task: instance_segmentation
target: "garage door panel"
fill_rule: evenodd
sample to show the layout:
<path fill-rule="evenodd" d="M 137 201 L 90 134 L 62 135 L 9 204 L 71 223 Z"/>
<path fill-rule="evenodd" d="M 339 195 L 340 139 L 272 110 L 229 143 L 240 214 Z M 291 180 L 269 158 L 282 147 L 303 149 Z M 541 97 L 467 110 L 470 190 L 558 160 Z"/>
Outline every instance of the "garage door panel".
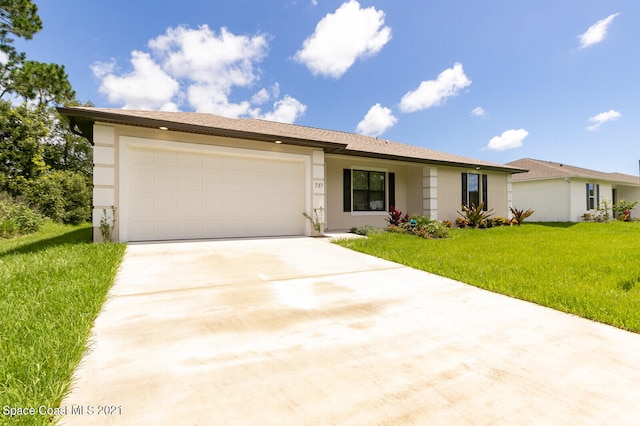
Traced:
<path fill-rule="evenodd" d="M 185 168 L 198 169 L 202 169 L 202 156 L 195 153 L 180 153 L 178 156 L 178 167 Z"/>
<path fill-rule="evenodd" d="M 178 204 L 178 216 L 186 218 L 192 218 L 194 217 L 199 218 L 203 216 L 203 207 L 202 209 L 203 201 L 201 197 L 193 195 L 195 196 L 180 196 Z"/>
<path fill-rule="evenodd" d="M 153 204 L 153 216 L 159 218 L 165 219 L 169 218 L 171 219 L 176 218 L 177 221 L 178 208 L 177 197 L 169 197 L 171 196 L 164 196 L 155 198 Z"/>
<path fill-rule="evenodd" d="M 127 150 L 127 178 L 129 182 L 125 193 L 128 201 L 128 232 L 130 240 L 188 239 L 245 236 L 298 235 L 304 233 L 305 223 L 301 213 L 305 208 L 305 162 L 301 159 L 279 159 L 255 156 L 228 155 L 224 153 L 198 152 L 135 147 Z"/>
<path fill-rule="evenodd" d="M 188 170 L 183 172 L 178 175 L 178 189 L 181 191 L 201 191 L 203 182 L 203 173 L 192 170 Z"/>
<path fill-rule="evenodd" d="M 178 152 L 165 150 L 156 150 L 154 156 L 154 166 L 172 166 L 174 167 L 178 165 Z"/>
<path fill-rule="evenodd" d="M 154 172 L 154 189 L 159 192 L 163 191 L 174 190 L 178 190 L 178 175 L 177 170 L 171 169 L 165 169 L 164 172 Z"/>

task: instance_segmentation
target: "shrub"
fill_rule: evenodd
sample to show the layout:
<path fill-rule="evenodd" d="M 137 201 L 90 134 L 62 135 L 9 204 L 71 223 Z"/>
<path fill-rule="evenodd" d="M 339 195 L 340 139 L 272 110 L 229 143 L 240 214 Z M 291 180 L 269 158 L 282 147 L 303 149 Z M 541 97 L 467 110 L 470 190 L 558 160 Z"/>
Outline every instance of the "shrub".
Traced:
<path fill-rule="evenodd" d="M 460 228 L 463 228 L 467 226 L 468 225 L 467 221 L 463 218 L 462 217 L 458 217 L 455 221 L 455 225 Z"/>
<path fill-rule="evenodd" d="M 39 230 L 43 223 L 43 217 L 38 213 L 34 211 L 24 204 L 16 201 L 6 195 L 0 198 L 0 238 L 10 238 L 14 236 L 33 233 Z"/>
<path fill-rule="evenodd" d="M 491 223 L 492 221 L 492 226 L 496 227 L 499 226 L 510 226 L 512 223 L 512 221 L 506 218 L 499 216 L 497 216 L 490 219 Z"/>
<path fill-rule="evenodd" d="M 67 224 L 80 224 L 90 219 L 92 194 L 90 185 L 86 177 L 77 172 L 65 171 L 55 171 L 49 174 L 44 175 L 32 181 L 31 185 L 26 190 L 25 196 L 29 203 L 41 213 L 55 221 Z"/>
<path fill-rule="evenodd" d="M 399 210 L 392 206 L 389 211 L 389 216 L 386 220 L 390 226 L 399 226 L 405 223 L 409 220 L 409 214 L 404 214 Z"/>
<path fill-rule="evenodd" d="M 401 234 L 405 234 L 409 231 L 403 227 L 396 225 L 390 225 L 384 230 L 391 233 Z"/>
<path fill-rule="evenodd" d="M 462 209 L 464 213 L 457 211 L 465 220 L 468 226 L 475 228 L 480 227 L 481 223 L 492 216 L 493 209 L 488 211 L 484 211 L 484 202 L 481 202 L 477 207 L 473 204 L 469 207 L 462 204 Z"/>
<path fill-rule="evenodd" d="M 352 227 L 349 232 L 359 235 L 366 236 L 370 235 L 385 232 L 382 229 L 374 227 L 370 225 L 364 225 L 366 226 L 356 227 Z"/>
<path fill-rule="evenodd" d="M 450 234 L 449 228 L 441 222 L 436 220 L 432 220 L 429 222 L 415 227 L 412 231 L 413 234 L 423 238 L 449 238 Z"/>
<path fill-rule="evenodd" d="M 616 219 L 624 221 L 631 221 L 631 211 L 638 205 L 638 201 L 627 201 L 623 199 L 616 203 L 612 207 L 612 211 L 616 213 Z"/>
<path fill-rule="evenodd" d="M 513 216 L 514 223 L 519 226 L 519 225 L 523 224 L 525 219 L 533 215 L 534 211 L 533 209 L 529 209 L 525 211 L 523 210 L 518 210 L 518 209 L 514 207 L 510 207 L 510 210 Z"/>

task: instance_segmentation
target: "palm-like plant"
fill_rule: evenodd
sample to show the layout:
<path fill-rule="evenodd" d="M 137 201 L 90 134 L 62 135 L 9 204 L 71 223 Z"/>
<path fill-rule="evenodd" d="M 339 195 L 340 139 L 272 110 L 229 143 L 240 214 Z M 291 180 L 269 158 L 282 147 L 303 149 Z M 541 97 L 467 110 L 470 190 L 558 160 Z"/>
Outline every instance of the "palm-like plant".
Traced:
<path fill-rule="evenodd" d="M 478 228 L 482 222 L 489 218 L 493 215 L 493 209 L 488 211 L 484 211 L 484 202 L 482 202 L 477 206 L 471 203 L 471 206 L 462 205 L 463 212 L 458 211 L 458 213 L 464 218 L 467 223 L 466 225 L 474 228 Z"/>
<path fill-rule="evenodd" d="M 513 207 L 510 207 L 510 210 L 513 216 L 513 219 L 517 225 L 521 225 L 523 223 L 525 219 L 529 217 L 534 213 L 534 209 L 529 209 L 525 211 L 523 210 L 519 210 Z"/>

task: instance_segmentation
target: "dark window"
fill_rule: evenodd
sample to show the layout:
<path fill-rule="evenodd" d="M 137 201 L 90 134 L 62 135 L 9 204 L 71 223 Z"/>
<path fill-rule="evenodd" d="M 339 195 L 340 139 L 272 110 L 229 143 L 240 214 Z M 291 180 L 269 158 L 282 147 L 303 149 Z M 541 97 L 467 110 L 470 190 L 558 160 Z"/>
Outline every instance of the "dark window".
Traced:
<path fill-rule="evenodd" d="M 472 205 L 477 206 L 484 202 L 483 210 L 488 210 L 488 182 L 487 175 L 470 173 L 462 173 L 462 204 L 469 207 Z"/>
<path fill-rule="evenodd" d="M 587 210 L 592 210 L 597 208 L 599 204 L 599 184 L 587 183 L 586 186 L 586 194 Z"/>
<path fill-rule="evenodd" d="M 352 170 L 353 211 L 386 211 L 385 198 L 385 172 L 357 170 Z"/>

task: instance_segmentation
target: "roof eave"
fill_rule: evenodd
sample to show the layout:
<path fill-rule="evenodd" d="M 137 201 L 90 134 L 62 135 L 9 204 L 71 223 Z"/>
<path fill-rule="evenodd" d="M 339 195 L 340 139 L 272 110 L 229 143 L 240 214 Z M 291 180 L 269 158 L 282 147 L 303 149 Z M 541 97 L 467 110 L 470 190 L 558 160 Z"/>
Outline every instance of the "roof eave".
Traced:
<path fill-rule="evenodd" d="M 277 140 L 285 144 L 317 148 L 321 148 L 329 152 L 345 148 L 348 144 L 287 137 L 288 136 L 243 131 L 164 120 L 115 114 L 102 111 L 88 111 L 62 107 L 57 107 L 58 112 L 69 119 L 71 126 L 79 128 L 83 136 L 93 143 L 93 136 L 92 125 L 97 122 L 126 125 L 147 128 L 158 129 L 162 127 L 166 130 L 243 139 L 272 143 Z"/>
<path fill-rule="evenodd" d="M 511 167 L 503 167 L 484 164 L 480 163 L 466 162 L 451 161 L 431 159 L 404 156 L 389 154 L 377 153 L 347 149 L 343 149 L 336 151 L 330 153 L 337 154 L 352 156 L 391 160 L 406 162 L 410 162 L 446 166 L 471 168 L 479 170 L 485 170 L 512 173 L 524 173 L 528 170 Z"/>

